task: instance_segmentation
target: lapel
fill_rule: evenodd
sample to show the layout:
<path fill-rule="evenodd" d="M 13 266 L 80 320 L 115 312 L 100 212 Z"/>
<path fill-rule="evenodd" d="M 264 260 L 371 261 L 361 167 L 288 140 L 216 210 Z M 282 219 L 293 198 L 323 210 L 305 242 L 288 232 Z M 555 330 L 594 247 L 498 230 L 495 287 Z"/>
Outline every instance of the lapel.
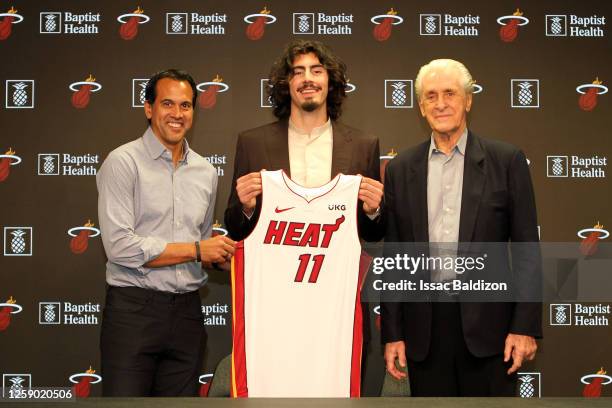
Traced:
<path fill-rule="evenodd" d="M 353 150 L 351 142 L 352 142 L 351 130 L 341 123 L 332 121 L 333 144 L 332 155 L 331 178 L 335 177 L 339 173 L 348 174 L 350 167 Z"/>
<path fill-rule="evenodd" d="M 408 179 L 406 197 L 410 203 L 410 215 L 412 221 L 414 238 L 415 242 L 429 242 L 428 227 L 427 187 L 428 157 L 428 152 L 430 144 L 429 138 L 427 141 L 419 146 L 416 155 L 416 159 L 411 164 L 408 170 Z M 412 200 L 408 199 L 412 194 L 416 199 Z"/>
<path fill-rule="evenodd" d="M 474 240 L 473 232 L 486 179 L 485 162 L 485 155 L 480 142 L 479 138 L 470 131 L 468 137 L 465 154 L 462 196 L 461 205 L 459 236 L 459 242 L 470 242 Z"/>
<path fill-rule="evenodd" d="M 272 124 L 272 125 L 265 135 L 266 150 L 268 157 L 269 168 L 266 170 L 277 170 L 282 169 L 290 176 L 290 171 L 288 147 L 288 120 L 282 120 Z"/>

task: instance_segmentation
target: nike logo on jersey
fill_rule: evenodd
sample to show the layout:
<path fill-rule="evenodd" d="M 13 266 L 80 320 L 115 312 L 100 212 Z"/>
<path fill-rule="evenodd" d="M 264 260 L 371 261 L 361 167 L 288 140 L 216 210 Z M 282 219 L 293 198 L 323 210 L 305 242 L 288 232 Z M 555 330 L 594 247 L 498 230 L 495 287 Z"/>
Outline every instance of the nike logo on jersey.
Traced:
<path fill-rule="evenodd" d="M 275 209 L 275 213 L 281 213 L 292 209 L 296 207 L 290 207 L 282 209 L 279 209 L 278 206 Z"/>

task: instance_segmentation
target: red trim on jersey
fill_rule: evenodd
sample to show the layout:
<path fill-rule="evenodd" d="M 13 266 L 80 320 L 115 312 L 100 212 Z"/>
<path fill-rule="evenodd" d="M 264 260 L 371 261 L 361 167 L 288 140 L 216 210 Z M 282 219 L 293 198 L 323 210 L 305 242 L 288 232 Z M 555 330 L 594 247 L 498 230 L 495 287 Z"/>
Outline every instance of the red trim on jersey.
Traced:
<path fill-rule="evenodd" d="M 371 256 L 362 250 L 359 265 L 359 274 L 355 304 L 353 332 L 352 357 L 351 362 L 350 389 L 350 398 L 360 398 L 362 348 L 363 344 L 363 321 L 361 301 L 361 291 L 372 259 Z"/>
<path fill-rule="evenodd" d="M 237 242 L 232 264 L 232 302 L 233 316 L 232 332 L 233 344 L 231 374 L 231 397 L 236 398 L 243 398 L 248 397 L 245 339 L 245 328 L 244 305 L 245 296 L 244 291 L 244 241 Z"/>
<path fill-rule="evenodd" d="M 286 174 L 284 170 L 280 170 L 282 173 L 282 178 L 287 188 L 294 194 L 298 196 L 304 200 L 309 204 L 313 201 L 330 193 L 338 184 L 343 173 L 339 173 L 329 182 L 317 187 L 308 187 L 302 186 L 294 181 Z M 321 195 L 308 200 L 300 194 L 293 190 L 287 182 L 287 178 L 294 184 L 299 187 L 306 189 L 315 189 L 324 187 L 332 184 L 335 179 L 335 184 L 327 191 Z"/>

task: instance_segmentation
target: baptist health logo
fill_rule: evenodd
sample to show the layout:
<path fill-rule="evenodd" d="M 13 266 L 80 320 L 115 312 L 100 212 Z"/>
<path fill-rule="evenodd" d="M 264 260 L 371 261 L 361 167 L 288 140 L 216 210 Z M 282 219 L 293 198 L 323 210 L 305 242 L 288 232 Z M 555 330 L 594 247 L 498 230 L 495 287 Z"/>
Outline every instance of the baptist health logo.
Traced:
<path fill-rule="evenodd" d="M 541 373 L 537 372 L 518 372 L 517 377 L 519 385 L 518 391 L 519 397 L 524 398 L 541 398 Z"/>
<path fill-rule="evenodd" d="M 609 326 L 609 316 L 611 312 L 611 306 L 602 304 L 592 305 L 587 305 L 576 303 L 572 309 L 572 304 L 550 304 L 550 326 Z"/>
<path fill-rule="evenodd" d="M 89 12 L 84 14 L 80 14 L 69 12 L 62 12 L 46 11 L 40 13 L 39 22 L 39 32 L 42 34 L 98 34 L 101 21 L 100 13 Z"/>
<path fill-rule="evenodd" d="M 19 374 L 3 374 L 2 381 L 2 398 L 9 398 L 11 392 L 19 392 L 31 390 L 32 384 L 32 374 L 21 373 Z"/>
<path fill-rule="evenodd" d="M 539 79 L 511 79 L 511 108 L 540 108 L 540 92 Z"/>
<path fill-rule="evenodd" d="M 310 35 L 314 34 L 323 35 L 352 35 L 352 23 L 354 23 L 354 18 L 352 14 L 348 14 L 342 13 L 338 14 L 314 13 L 293 13 L 293 34 L 301 34 Z"/>
<path fill-rule="evenodd" d="M 413 108 L 413 81 L 405 79 L 386 79 L 384 82 L 385 90 L 384 94 L 385 98 L 385 102 L 384 107 L 390 109 Z"/>
<path fill-rule="evenodd" d="M 604 37 L 605 33 L 604 28 L 606 24 L 605 16 L 600 17 L 596 15 L 586 17 L 582 17 L 575 15 L 545 15 L 545 35 L 548 37 Z"/>
<path fill-rule="evenodd" d="M 146 87 L 148 83 L 149 79 L 145 79 L 141 78 L 142 79 L 132 79 L 132 102 L 131 106 L 135 108 L 144 107 L 146 99 Z"/>
<path fill-rule="evenodd" d="M 33 250 L 33 227 L 4 227 L 4 256 L 32 256 Z"/>
<path fill-rule="evenodd" d="M 171 13 L 166 13 L 166 34 L 199 35 L 225 35 L 225 25 L 228 21 L 227 15 L 216 13 L 207 15 L 194 12 L 175 12 Z"/>
<path fill-rule="evenodd" d="M 44 325 L 97 325 L 99 315 L 101 311 L 100 304 L 93 303 L 89 302 L 84 304 L 77 304 L 69 302 L 47 301 L 45 302 L 39 302 L 39 324 Z"/>
<path fill-rule="evenodd" d="M 547 157 L 547 177 L 552 178 L 606 178 L 607 157 L 600 157 L 596 155 L 591 157 L 571 156 L 563 156 L 553 155 Z"/>
<path fill-rule="evenodd" d="M 35 81 L 26 79 L 22 80 L 6 80 L 5 108 L 9 109 L 30 109 L 34 108 L 34 97 Z"/>
<path fill-rule="evenodd" d="M 463 36 L 465 37 L 478 36 L 479 34 L 478 26 L 480 25 L 480 16 L 473 16 L 470 14 L 462 16 L 454 16 L 450 14 L 420 14 L 420 36 Z"/>
<path fill-rule="evenodd" d="M 42 153 L 38 155 L 38 175 L 43 176 L 95 176 L 97 173 L 97 167 L 100 163 L 99 155 L 88 154 L 82 155 L 74 155 L 67 153 Z"/>

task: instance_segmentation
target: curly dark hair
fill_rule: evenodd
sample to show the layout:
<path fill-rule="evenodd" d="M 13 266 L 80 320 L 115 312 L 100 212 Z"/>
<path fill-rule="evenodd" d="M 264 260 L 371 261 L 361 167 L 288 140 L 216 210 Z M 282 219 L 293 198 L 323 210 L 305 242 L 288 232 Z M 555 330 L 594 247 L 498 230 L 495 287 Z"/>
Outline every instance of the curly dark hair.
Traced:
<path fill-rule="evenodd" d="M 328 73 L 329 80 L 328 94 L 326 99 L 328 116 L 334 121 L 341 116 L 341 106 L 346 95 L 345 91 L 346 83 L 346 64 L 332 53 L 330 49 L 320 42 L 312 40 L 294 40 L 286 46 L 283 54 L 273 65 L 270 72 L 268 92 L 272 103 L 275 116 L 280 119 L 285 119 L 290 116 L 291 104 L 291 98 L 288 84 L 291 79 L 293 62 L 297 56 L 311 53 L 315 54 Z"/>

